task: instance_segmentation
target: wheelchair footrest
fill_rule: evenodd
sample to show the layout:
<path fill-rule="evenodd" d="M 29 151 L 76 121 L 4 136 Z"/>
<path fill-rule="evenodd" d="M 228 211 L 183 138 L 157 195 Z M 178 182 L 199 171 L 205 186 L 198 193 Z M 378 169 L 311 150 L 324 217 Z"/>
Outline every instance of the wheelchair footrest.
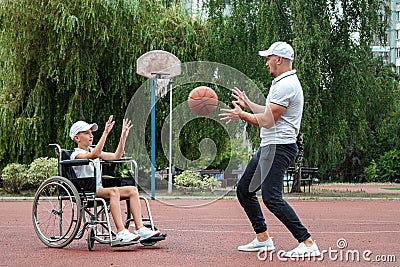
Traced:
<path fill-rule="evenodd" d="M 150 237 L 150 238 L 140 241 L 141 244 L 145 246 L 151 246 L 160 241 L 165 240 L 165 239 L 167 235 L 165 234 L 161 234 L 158 236 Z"/>
<path fill-rule="evenodd" d="M 139 242 L 138 240 L 134 240 L 129 242 L 123 242 L 120 240 L 114 240 L 111 242 L 111 246 L 114 247 L 130 246 L 131 245 L 138 244 Z"/>

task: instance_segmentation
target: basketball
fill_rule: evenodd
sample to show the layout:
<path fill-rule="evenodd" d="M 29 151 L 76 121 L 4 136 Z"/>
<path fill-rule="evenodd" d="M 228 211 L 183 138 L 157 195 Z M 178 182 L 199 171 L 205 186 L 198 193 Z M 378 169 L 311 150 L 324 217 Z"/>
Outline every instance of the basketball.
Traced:
<path fill-rule="evenodd" d="M 214 90 L 209 87 L 205 86 L 201 86 L 197 87 L 191 91 L 188 97 L 188 104 L 189 108 L 193 114 L 201 116 L 206 116 L 214 112 L 216 109 L 218 105 L 218 97 Z"/>

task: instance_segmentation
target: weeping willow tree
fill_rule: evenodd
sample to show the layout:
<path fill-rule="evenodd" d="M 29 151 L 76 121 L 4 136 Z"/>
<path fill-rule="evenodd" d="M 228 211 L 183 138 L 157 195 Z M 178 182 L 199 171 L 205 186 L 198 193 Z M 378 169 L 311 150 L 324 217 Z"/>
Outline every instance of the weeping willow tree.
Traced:
<path fill-rule="evenodd" d="M 127 105 L 135 91 L 143 81 L 135 72 L 136 59 L 144 53 L 154 49 L 162 49 L 172 52 L 184 61 L 193 60 L 198 52 L 195 46 L 196 28 L 188 16 L 180 9 L 174 6 L 167 7 L 159 1 L 130 1 L 126 0 L 96 1 L 83 0 L 53 1 L 4 0 L 0 2 L 0 19 L 1 23 L 0 44 L 1 81 L 0 96 L 0 158 L 2 167 L 9 162 L 30 163 L 33 158 L 51 153 L 47 147 L 50 142 L 60 143 L 62 147 L 72 147 L 73 143 L 68 137 L 69 126 L 76 120 L 97 121 L 101 127 L 110 114 L 114 114 L 118 129 Z M 106 149 L 113 149 L 120 136 L 117 129 L 108 142 Z"/>

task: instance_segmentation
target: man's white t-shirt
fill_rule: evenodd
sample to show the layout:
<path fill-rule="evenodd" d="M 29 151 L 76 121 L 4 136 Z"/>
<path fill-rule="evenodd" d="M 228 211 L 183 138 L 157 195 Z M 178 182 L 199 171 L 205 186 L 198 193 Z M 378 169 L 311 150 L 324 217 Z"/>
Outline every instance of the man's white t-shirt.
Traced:
<path fill-rule="evenodd" d="M 262 127 L 260 131 L 261 142 L 260 146 L 264 146 L 272 144 L 289 144 L 296 143 L 298 133 L 300 128 L 304 103 L 303 91 L 299 80 L 296 74 L 296 70 L 292 70 L 282 74 L 274 79 L 266 100 L 266 107 L 268 108 L 269 104 L 272 103 L 285 107 L 287 109 L 274 126 L 268 129 Z"/>
<path fill-rule="evenodd" d="M 73 168 L 77 177 L 77 178 L 92 177 L 94 176 L 94 168 L 96 168 L 96 190 L 100 188 L 102 188 L 101 165 L 100 160 L 101 159 L 97 158 L 93 160 L 93 164 L 89 162 L 89 165 L 73 166 Z M 74 152 L 71 154 L 70 159 L 74 160 L 78 154 L 83 154 L 90 153 L 87 151 L 79 148 L 75 148 Z M 92 147 L 88 149 L 92 150 Z"/>

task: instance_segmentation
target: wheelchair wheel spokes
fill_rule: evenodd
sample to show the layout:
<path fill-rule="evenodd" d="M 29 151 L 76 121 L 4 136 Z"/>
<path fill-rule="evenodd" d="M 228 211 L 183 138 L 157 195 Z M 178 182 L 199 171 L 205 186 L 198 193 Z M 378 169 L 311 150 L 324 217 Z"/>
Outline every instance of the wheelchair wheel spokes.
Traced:
<path fill-rule="evenodd" d="M 64 247 L 70 243 L 75 237 L 79 229 L 82 218 L 82 214 L 81 201 L 78 193 L 75 187 L 68 179 L 56 176 L 48 179 L 44 182 L 42 184 L 37 191 L 34 200 L 32 210 L 32 218 L 34 227 L 37 234 L 41 241 L 47 246 L 59 248 Z"/>

